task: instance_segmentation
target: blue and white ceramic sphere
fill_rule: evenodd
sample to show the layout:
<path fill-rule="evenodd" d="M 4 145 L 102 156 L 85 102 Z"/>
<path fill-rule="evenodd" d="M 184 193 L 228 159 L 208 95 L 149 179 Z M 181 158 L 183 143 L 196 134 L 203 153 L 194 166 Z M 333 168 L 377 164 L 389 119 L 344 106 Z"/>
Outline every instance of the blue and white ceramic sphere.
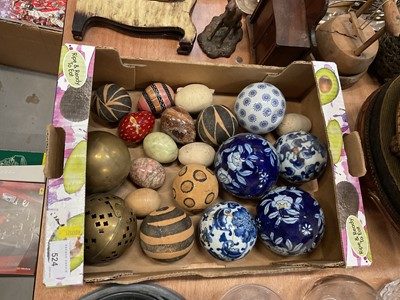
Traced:
<path fill-rule="evenodd" d="M 279 160 L 275 149 L 271 143 L 261 136 L 249 133 L 240 133 L 230 138 L 220 145 L 216 155 L 214 163 L 215 171 L 218 180 L 226 191 L 237 197 L 247 199 L 259 199 L 267 193 L 277 181 L 279 174 Z"/>
<path fill-rule="evenodd" d="M 210 207 L 204 212 L 199 224 L 199 232 L 201 245 L 215 258 L 225 261 L 232 261 L 240 259 L 246 256 L 251 250 L 257 239 L 257 230 L 254 217 L 249 212 L 246 208 L 238 203 L 229 201 L 216 204 Z"/>
<path fill-rule="evenodd" d="M 256 210 L 256 222 L 259 236 L 263 244 L 276 253 L 283 256 L 297 256 L 312 252 L 319 244 L 324 234 L 325 227 L 324 214 L 322 209 L 316 199 L 306 192 L 296 187 L 283 186 L 270 191 L 258 204 Z"/>
<path fill-rule="evenodd" d="M 275 86 L 271 84 L 263 82 L 257 82 L 259 83 L 254 83 L 247 86 L 239 93 L 235 102 L 234 109 L 235 114 L 240 126 L 241 126 L 251 133 L 260 134 L 264 134 L 272 131 L 277 128 L 282 121 L 284 117 L 286 109 L 286 101 L 284 96 L 280 90 Z"/>
<path fill-rule="evenodd" d="M 310 181 L 319 177 L 325 170 L 327 163 L 328 154 L 325 146 L 317 137 L 312 134 L 301 131 L 297 131 L 286 134 L 279 137 L 274 145 L 279 156 L 280 164 L 280 176 L 288 181 L 292 183 L 300 183 Z"/>

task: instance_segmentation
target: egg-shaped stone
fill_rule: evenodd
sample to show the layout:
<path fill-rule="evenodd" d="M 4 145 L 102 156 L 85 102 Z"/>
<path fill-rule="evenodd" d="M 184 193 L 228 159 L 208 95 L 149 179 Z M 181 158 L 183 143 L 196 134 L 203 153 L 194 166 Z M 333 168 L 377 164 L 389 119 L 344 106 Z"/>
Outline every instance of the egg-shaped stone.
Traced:
<path fill-rule="evenodd" d="M 204 142 L 214 147 L 220 146 L 224 141 L 233 136 L 237 133 L 238 127 L 238 122 L 236 118 L 229 108 L 223 105 L 216 104 L 208 107 L 201 111 L 196 121 L 196 128 L 199 138 Z"/>
<path fill-rule="evenodd" d="M 286 101 L 284 96 L 280 90 L 275 86 L 269 83 L 261 82 L 253 83 L 245 87 L 238 95 L 234 107 L 234 112 L 238 120 L 240 126 L 241 126 L 251 133 L 260 134 L 265 134 L 271 132 L 278 127 L 284 117 L 286 109 Z"/>
<path fill-rule="evenodd" d="M 165 109 L 174 105 L 175 94 L 172 88 L 168 85 L 164 83 L 157 82 L 151 84 L 147 86 L 138 99 L 137 108 L 140 111 L 146 111 L 150 112 L 155 115 L 161 114 Z"/>
<path fill-rule="evenodd" d="M 149 188 L 139 188 L 129 193 L 124 199 L 124 200 L 128 207 L 130 207 L 134 213 L 138 218 L 143 218 L 152 212 L 160 208 L 161 204 L 161 200 L 160 196 L 157 191 Z"/>
<path fill-rule="evenodd" d="M 165 181 L 166 176 L 166 172 L 163 166 L 157 161 L 151 158 L 144 157 L 140 157 L 135 159 L 131 162 L 130 171 L 129 175 L 131 180 L 140 187 L 153 189 L 157 189 L 162 186 Z"/>
<path fill-rule="evenodd" d="M 211 105 L 213 100 L 213 90 L 209 89 L 206 85 L 200 84 L 194 83 L 196 84 L 189 84 L 182 88 L 178 89 L 175 98 L 175 105 L 181 107 L 191 114 L 194 114 L 199 112 L 203 109 Z"/>
<path fill-rule="evenodd" d="M 312 252 L 320 243 L 325 231 L 325 222 L 323 210 L 316 199 L 307 192 L 299 188 L 295 187 L 282 186 L 272 190 L 259 202 L 256 208 L 256 220 L 259 237 L 264 245 L 277 254 L 284 256 L 296 256 L 306 254 Z"/>
<path fill-rule="evenodd" d="M 214 165 L 217 177 L 223 188 L 236 197 L 250 199 L 258 199 L 265 195 L 273 186 L 277 181 L 279 173 L 279 158 L 273 145 L 267 140 L 261 136 L 250 133 L 240 133 L 228 139 L 221 145 L 216 154 Z"/>
<path fill-rule="evenodd" d="M 216 204 L 206 209 L 203 214 L 199 224 L 199 238 L 202 246 L 209 254 L 218 259 L 224 261 L 233 261 L 241 259 L 249 254 L 256 242 L 257 238 L 257 229 L 254 217 L 250 213 L 245 207 L 240 204 L 235 202 L 228 201 Z"/>
<path fill-rule="evenodd" d="M 219 190 L 218 182 L 216 177 L 212 171 L 203 165 L 195 164 L 190 164 L 181 168 L 173 181 L 172 187 L 174 200 L 179 207 L 193 214 L 200 212 L 211 205 L 217 199 Z"/>
<path fill-rule="evenodd" d="M 177 106 L 172 107 L 168 108 L 162 113 L 160 120 L 161 124 L 161 130 L 166 133 L 174 139 L 177 143 L 182 144 L 186 144 L 194 142 L 196 138 L 195 122 L 191 115 L 187 111 L 182 108 Z"/>
<path fill-rule="evenodd" d="M 183 146 L 179 149 L 178 155 L 178 159 L 180 163 L 184 165 L 193 164 L 199 164 L 203 165 L 207 167 L 211 166 L 213 164 L 216 152 L 214 148 L 208 144 L 201 142 L 192 142 L 194 143 L 187 144 Z"/>
<path fill-rule="evenodd" d="M 119 122 L 118 127 L 118 133 L 121 139 L 131 143 L 136 143 L 141 141 L 151 132 L 153 128 L 155 123 L 155 119 L 154 115 L 149 112 L 145 111 L 139 111 L 137 112 L 131 113 L 127 115 Z"/>
<path fill-rule="evenodd" d="M 184 258 L 192 249 L 194 242 L 194 228 L 191 218 L 182 210 L 177 207 L 169 206 L 167 207 L 163 207 L 152 212 L 143 219 L 140 228 L 140 233 L 139 235 L 141 248 L 147 256 L 153 259 L 164 262 L 173 262 Z"/>
<path fill-rule="evenodd" d="M 276 129 L 276 133 L 280 136 L 291 132 L 298 131 L 310 132 L 312 126 L 312 122 L 309 118 L 302 114 L 294 113 L 287 113 L 280 124 Z"/>
<path fill-rule="evenodd" d="M 152 132 L 147 135 L 143 141 L 143 146 L 145 154 L 149 157 L 161 163 L 170 163 L 176 160 L 178 156 L 178 148 L 176 143 L 170 136 L 165 133 L 161 132 Z"/>
<path fill-rule="evenodd" d="M 280 165 L 280 176 L 291 183 L 301 183 L 310 181 L 319 177 L 324 171 L 327 164 L 328 153 L 324 144 L 313 134 L 301 131 L 286 134 L 278 138 L 275 143 L 275 147 L 279 157 Z"/>

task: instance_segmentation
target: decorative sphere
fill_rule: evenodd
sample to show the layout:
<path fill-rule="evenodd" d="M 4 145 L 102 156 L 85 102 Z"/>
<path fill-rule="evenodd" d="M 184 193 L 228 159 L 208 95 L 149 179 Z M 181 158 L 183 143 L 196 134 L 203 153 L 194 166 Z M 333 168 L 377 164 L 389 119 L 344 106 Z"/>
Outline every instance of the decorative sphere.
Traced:
<path fill-rule="evenodd" d="M 140 227 L 140 245 L 144 253 L 149 257 L 156 260 L 164 262 L 171 262 L 179 260 L 186 256 L 190 251 L 194 244 L 194 228 L 190 217 L 181 209 L 172 206 L 170 207 L 164 207 L 152 212 L 147 216 L 143 220 Z"/>
<path fill-rule="evenodd" d="M 88 132 L 87 157 L 86 189 L 88 193 L 96 193 L 107 192 L 119 186 L 128 177 L 130 165 L 131 160 L 128 148 L 123 141 L 116 136 L 110 133 L 101 131 Z"/>
<path fill-rule="evenodd" d="M 211 205 L 218 196 L 219 188 L 217 179 L 213 172 L 203 165 L 197 164 L 190 164 L 181 168 L 174 180 L 172 186 L 174 200 L 179 207 L 194 214 L 198 213 Z"/>
<path fill-rule="evenodd" d="M 93 105 L 95 113 L 102 119 L 108 122 L 117 122 L 130 112 L 132 105 L 132 101 L 127 91 L 123 88 L 113 83 L 100 86 L 93 94 Z"/>
<path fill-rule="evenodd" d="M 183 108 L 176 106 L 168 108 L 161 114 L 160 122 L 162 131 L 166 133 L 173 138 L 175 142 L 182 144 L 187 144 L 192 143 L 196 140 L 196 135 L 195 122 L 191 115 L 185 110 Z"/>
<path fill-rule="evenodd" d="M 148 188 L 140 188 L 133 191 L 126 196 L 124 200 L 128 207 L 130 207 L 138 218 L 142 218 L 146 216 L 153 211 L 159 209 L 161 205 L 161 199 L 159 195 L 155 190 Z"/>
<path fill-rule="evenodd" d="M 140 111 L 132 113 L 127 115 L 119 122 L 118 129 L 118 133 L 121 139 L 133 143 L 139 142 L 143 140 L 152 130 L 155 123 L 155 119 L 154 115 L 149 112 L 145 111 Z"/>
<path fill-rule="evenodd" d="M 95 194 L 90 196 L 86 199 L 85 210 L 85 237 L 84 241 L 85 247 L 85 263 L 92 264 L 97 264 L 111 261 L 121 256 L 132 244 L 136 236 L 137 228 L 137 221 L 136 217 L 130 208 L 126 206 L 124 200 L 117 196 L 110 194 Z"/>
<path fill-rule="evenodd" d="M 235 102 L 234 109 L 235 114 L 239 122 L 239 125 L 252 133 L 263 134 L 271 132 L 276 129 L 283 119 L 286 109 L 286 102 L 285 98 L 279 89 L 275 86 L 271 84 L 262 82 L 254 83 L 247 86 L 240 92 Z"/>
<path fill-rule="evenodd" d="M 176 160 L 178 156 L 178 148 L 175 142 L 170 136 L 165 133 L 159 132 L 152 132 L 146 136 L 143 142 L 143 146 L 145 154 L 151 158 L 161 163 L 170 163 Z"/>
<path fill-rule="evenodd" d="M 160 114 L 167 108 L 172 106 L 174 104 L 174 100 L 175 94 L 172 88 L 166 84 L 157 82 L 158 83 L 153 83 L 148 86 L 142 93 L 138 100 L 137 107 L 139 111 L 146 111 L 150 112 L 155 115 Z"/>
<path fill-rule="evenodd" d="M 130 169 L 130 177 L 133 182 L 139 186 L 146 188 L 157 189 L 162 186 L 165 181 L 166 173 L 164 167 L 157 161 L 153 159 L 144 157 L 140 157 L 132 161 Z"/>
<path fill-rule="evenodd" d="M 199 235 L 201 245 L 215 258 L 225 261 L 232 261 L 240 259 L 244 257 L 250 252 L 256 241 L 257 237 L 257 230 L 254 218 L 245 207 L 235 202 L 224 202 L 218 203 L 206 209 L 199 223 Z"/>
<path fill-rule="evenodd" d="M 242 133 L 234 136 L 225 141 L 220 147 L 217 152 L 214 164 L 216 173 L 218 180 L 224 188 L 226 190 L 235 196 L 240 198 L 255 199 L 260 198 L 268 192 L 277 181 L 279 173 L 279 163 L 278 156 L 273 146 L 264 138 L 258 135 L 247 133 Z"/>
<path fill-rule="evenodd" d="M 324 214 L 317 200 L 308 193 L 296 187 L 283 186 L 270 191 L 258 204 L 256 210 L 256 220 L 259 236 L 263 243 L 265 245 L 274 252 L 280 255 L 287 256 L 295 256 L 305 254 L 313 251 L 319 244 L 323 236 L 325 227 Z"/>
<path fill-rule="evenodd" d="M 280 176 L 288 181 L 292 183 L 300 183 L 310 181 L 320 176 L 324 171 L 326 167 L 328 154 L 325 146 L 317 137 L 312 134 L 301 131 L 286 134 L 278 138 L 275 145 L 279 158 L 280 164 Z"/>

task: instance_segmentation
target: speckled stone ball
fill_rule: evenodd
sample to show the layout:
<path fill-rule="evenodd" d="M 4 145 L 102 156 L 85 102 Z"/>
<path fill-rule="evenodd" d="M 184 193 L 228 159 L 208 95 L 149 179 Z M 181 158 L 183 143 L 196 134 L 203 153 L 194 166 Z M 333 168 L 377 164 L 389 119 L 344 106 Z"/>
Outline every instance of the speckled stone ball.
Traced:
<path fill-rule="evenodd" d="M 144 157 L 134 159 L 131 163 L 130 172 L 129 174 L 132 181 L 139 186 L 144 188 L 157 189 L 162 186 L 165 181 L 166 173 L 164 167 L 157 161 L 153 159 Z"/>
<path fill-rule="evenodd" d="M 175 94 L 172 88 L 168 85 L 164 83 L 156 82 L 158 83 L 153 83 L 148 86 L 142 93 L 139 97 L 137 107 L 139 111 L 148 111 L 155 115 L 161 114 L 165 110 L 170 107 L 174 105 Z"/>

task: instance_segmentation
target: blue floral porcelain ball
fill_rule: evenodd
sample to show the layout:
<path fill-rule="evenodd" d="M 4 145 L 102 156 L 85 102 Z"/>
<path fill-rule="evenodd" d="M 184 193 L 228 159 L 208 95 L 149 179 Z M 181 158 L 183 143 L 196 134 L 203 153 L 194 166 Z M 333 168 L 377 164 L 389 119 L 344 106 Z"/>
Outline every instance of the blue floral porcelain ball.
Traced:
<path fill-rule="evenodd" d="M 276 182 L 279 175 L 279 160 L 275 148 L 265 139 L 261 136 L 249 133 L 242 133 L 234 136 L 225 141 L 219 148 L 216 154 L 214 164 L 216 177 L 226 191 L 237 197 L 249 199 L 255 199 L 260 198 L 268 192 Z"/>
<path fill-rule="evenodd" d="M 200 221 L 199 226 L 200 243 L 213 257 L 225 261 L 232 261 L 240 259 L 244 257 L 250 252 L 256 241 L 257 237 L 257 231 L 254 218 L 245 207 L 235 202 L 231 202 L 227 201 L 216 204 L 206 209 Z"/>
<path fill-rule="evenodd" d="M 288 181 L 292 183 L 300 183 L 310 181 L 317 178 L 322 174 L 326 167 L 328 155 L 325 145 L 313 134 L 300 131 L 285 134 L 278 138 L 275 144 L 276 151 L 278 152 L 280 163 L 280 176 Z"/>
<path fill-rule="evenodd" d="M 323 236 L 325 228 L 324 214 L 317 200 L 308 193 L 296 187 L 283 186 L 270 191 L 258 204 L 256 210 L 256 222 L 259 236 L 263 244 L 277 254 L 285 256 L 293 256 L 302 255 L 313 251 L 319 244 Z"/>

